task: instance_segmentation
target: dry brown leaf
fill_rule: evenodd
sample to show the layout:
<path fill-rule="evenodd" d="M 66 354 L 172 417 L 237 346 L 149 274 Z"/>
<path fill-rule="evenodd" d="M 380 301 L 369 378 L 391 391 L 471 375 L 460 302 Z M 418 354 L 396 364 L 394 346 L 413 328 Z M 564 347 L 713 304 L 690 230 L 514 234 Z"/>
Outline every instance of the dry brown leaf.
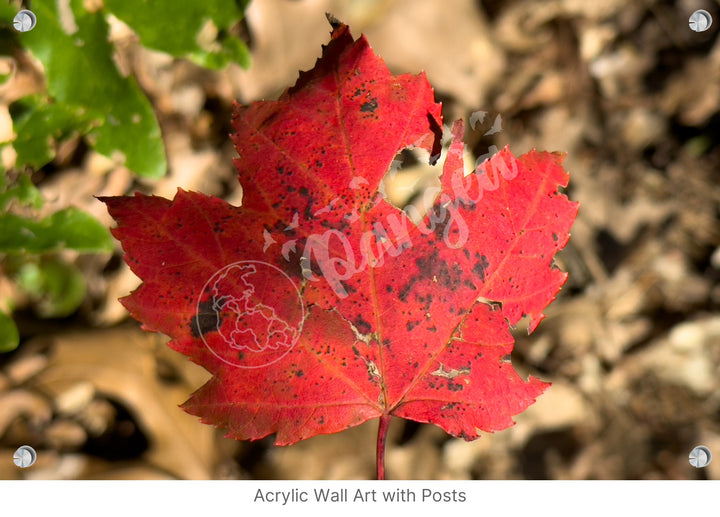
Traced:
<path fill-rule="evenodd" d="M 216 434 L 212 428 L 198 424 L 197 419 L 177 408 L 192 390 L 196 389 L 208 378 L 205 371 L 181 358 L 169 356 L 178 376 L 177 383 L 163 383 L 157 375 L 156 352 L 158 346 L 164 346 L 158 335 L 145 334 L 133 326 L 111 330 L 82 332 L 58 336 L 53 340 L 51 357 L 47 368 L 33 380 L 33 385 L 56 398 L 78 382 L 90 382 L 97 393 L 120 401 L 133 413 L 142 429 L 148 436 L 152 445 L 145 455 L 149 463 L 180 478 L 191 479 L 212 479 L 215 462 L 214 445 Z"/>

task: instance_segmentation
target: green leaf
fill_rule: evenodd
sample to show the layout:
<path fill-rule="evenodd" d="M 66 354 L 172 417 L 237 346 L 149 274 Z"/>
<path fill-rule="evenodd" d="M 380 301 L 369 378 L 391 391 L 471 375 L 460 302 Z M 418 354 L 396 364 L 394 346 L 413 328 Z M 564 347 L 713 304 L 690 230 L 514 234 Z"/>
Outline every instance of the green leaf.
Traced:
<path fill-rule="evenodd" d="M 0 353 L 9 352 L 17 348 L 19 344 L 19 333 L 14 321 L 10 316 L 0 311 Z"/>
<path fill-rule="evenodd" d="M 121 76 L 112 59 L 113 48 L 108 39 L 108 26 L 101 11 L 89 12 L 83 7 L 83 0 L 70 0 L 70 8 L 63 12 L 62 24 L 57 9 L 65 3 L 46 1 L 33 3 L 33 10 L 39 20 L 35 30 L 17 34 L 21 43 L 35 55 L 44 67 L 48 85 L 48 91 L 57 103 L 66 105 L 70 109 L 85 107 L 88 112 L 101 118 L 101 124 L 89 132 L 88 141 L 98 152 L 114 159 L 124 160 L 125 166 L 141 176 L 157 178 L 165 174 L 167 164 L 159 125 L 149 102 L 133 78 Z"/>
<path fill-rule="evenodd" d="M 10 316 L 0 311 L 0 353 L 8 352 L 14 350 L 19 344 L 19 333 L 14 321 Z"/>
<path fill-rule="evenodd" d="M 235 62 L 246 68 L 250 65 L 250 54 L 244 43 L 237 38 L 228 34 L 228 29 L 242 18 L 248 1 L 238 2 L 234 0 L 154 0 L 149 2 L 141 0 L 105 0 L 105 6 L 110 12 L 129 26 L 138 34 L 143 45 L 154 49 L 163 51 L 177 57 L 188 57 L 200 65 L 211 68 L 222 68 L 231 62 Z"/>
<path fill-rule="evenodd" d="M 104 117 L 99 113 L 94 113 L 83 107 L 59 103 L 53 103 L 43 96 L 33 95 L 21 99 L 10 105 L 10 112 L 13 118 L 14 130 L 17 136 L 12 145 L 17 153 L 16 167 L 29 166 L 38 169 L 51 161 L 55 156 L 57 143 L 74 134 L 86 135 L 95 126 L 99 125 Z"/>
<path fill-rule="evenodd" d="M 39 264 L 30 262 L 23 265 L 18 274 L 17 280 L 20 287 L 31 295 L 35 303 L 35 310 L 38 316 L 45 318 L 65 317 L 75 312 L 85 298 L 86 286 L 84 278 L 80 271 L 75 267 L 56 260 L 46 260 Z"/>
<path fill-rule="evenodd" d="M 4 86 L 9 80 L 13 75 L 11 71 L 7 73 L 0 73 L 0 86 Z"/>
<path fill-rule="evenodd" d="M 226 66 L 230 63 L 236 63 L 245 68 L 249 68 L 251 64 L 251 58 L 248 50 L 244 43 L 239 39 L 227 36 L 223 41 L 221 50 L 214 52 L 199 51 L 192 53 L 188 56 L 191 60 L 202 66 L 207 68 L 220 69 Z"/>
<path fill-rule="evenodd" d="M 9 2 L 0 2 L 0 21 L 8 24 L 12 27 L 12 22 L 15 16 L 19 11 L 20 9 L 13 5 Z"/>
<path fill-rule="evenodd" d="M 19 177 L 16 185 L 2 192 L 5 180 L 4 175 L 0 175 L 0 201 L 0 210 L 4 209 L 11 199 L 16 199 L 21 205 L 28 206 L 38 209 L 43 206 L 44 201 L 40 192 L 35 186 L 28 174 L 22 174 Z"/>
<path fill-rule="evenodd" d="M 12 47 L 9 41 L 9 35 L 15 32 L 13 28 L 13 21 L 18 12 L 22 9 L 17 1 L 14 2 L 5 0 L 7 1 L 0 1 L 0 23 L 4 33 L 0 39 L 0 55 L 5 56 L 11 55 L 12 51 Z M 0 74 L 0 86 L 4 86 L 10 77 L 12 77 L 12 73 L 7 74 Z M 0 163 L 0 171 L 3 167 Z"/>
<path fill-rule="evenodd" d="M 75 208 L 71 207 L 59 211 L 41 221 L 37 221 L 9 213 L 0 214 L 0 252 L 9 253 L 45 253 L 59 250 L 64 248 L 73 249 L 80 252 L 100 252 L 112 250 L 113 245 L 109 231 L 92 216 Z"/>

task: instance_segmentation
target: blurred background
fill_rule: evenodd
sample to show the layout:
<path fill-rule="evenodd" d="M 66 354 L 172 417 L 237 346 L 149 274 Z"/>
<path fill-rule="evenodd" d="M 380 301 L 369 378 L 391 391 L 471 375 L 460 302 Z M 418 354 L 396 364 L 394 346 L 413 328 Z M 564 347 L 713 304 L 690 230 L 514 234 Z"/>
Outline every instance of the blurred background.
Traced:
<path fill-rule="evenodd" d="M 270 438 L 251 443 L 235 442 L 176 407 L 209 378 L 208 374 L 165 346 L 166 337 L 142 332 L 117 300 L 139 286 L 107 229 L 114 224 L 95 197 L 141 192 L 172 198 L 178 186 L 241 203 L 229 135 L 232 103 L 275 98 L 317 59 L 330 34 L 326 10 L 348 25 L 356 37 L 363 33 L 394 74 L 426 72 L 448 124 L 464 117 L 470 163 L 507 144 L 516 155 L 533 148 L 567 152 L 565 167 L 571 174 L 568 196 L 582 205 L 568 245 L 555 260 L 570 278 L 534 334 L 516 328 L 515 369 L 554 384 L 510 429 L 469 442 L 448 437 L 440 428 L 393 419 L 385 464 L 390 479 L 720 479 L 720 459 L 699 470 L 688 464 L 688 453 L 701 443 L 720 456 L 720 284 L 720 3 L 716 1 L 446 0 L 283 0 L 181 2 L 144 9 L 114 0 L 0 3 L 0 143 L 0 346 L 7 351 L 0 355 L 0 479 L 372 479 L 377 422 L 279 449 Z M 438 170 L 410 151 L 398 157 L 404 165 L 387 179 L 386 194 L 399 207 L 418 202 L 420 191 L 437 182 Z M 23 34 L 12 28 L 12 19 L 23 6 L 37 14 L 37 27 Z M 14 450 L 28 444 L 38 452 L 36 465 L 21 470 L 11 462 Z M 715 20 L 705 32 L 692 32 L 687 21 L 696 9 L 705 9 Z"/>

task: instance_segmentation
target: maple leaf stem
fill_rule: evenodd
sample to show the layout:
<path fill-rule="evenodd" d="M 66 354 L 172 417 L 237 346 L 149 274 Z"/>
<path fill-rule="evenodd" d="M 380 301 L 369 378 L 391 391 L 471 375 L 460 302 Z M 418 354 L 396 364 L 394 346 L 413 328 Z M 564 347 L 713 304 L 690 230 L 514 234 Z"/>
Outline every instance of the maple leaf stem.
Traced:
<path fill-rule="evenodd" d="M 389 427 L 391 416 L 390 414 L 383 414 L 380 418 L 378 431 L 376 455 L 377 475 L 377 480 L 385 480 L 385 449 L 387 434 Z"/>

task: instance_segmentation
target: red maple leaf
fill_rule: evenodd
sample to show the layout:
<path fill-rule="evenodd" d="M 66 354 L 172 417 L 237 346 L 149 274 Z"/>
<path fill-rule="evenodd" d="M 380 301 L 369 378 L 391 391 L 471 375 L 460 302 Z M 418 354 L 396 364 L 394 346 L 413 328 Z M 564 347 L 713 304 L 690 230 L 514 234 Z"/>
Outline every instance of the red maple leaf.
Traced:
<path fill-rule="evenodd" d="M 387 203 L 377 189 L 396 154 L 409 146 L 425 148 L 437 158 L 441 123 L 440 107 L 424 74 L 392 76 L 363 36 L 354 42 L 346 25 L 335 23 L 331 41 L 312 71 L 301 73 L 298 83 L 276 100 L 235 107 L 233 140 L 240 157 L 235 161 L 244 191 L 242 208 L 216 198 L 179 189 L 173 201 L 151 196 L 102 198 L 118 225 L 113 234 L 122 242 L 127 262 L 144 283 L 122 302 L 145 329 L 171 335 L 170 346 L 209 370 L 214 377 L 182 406 L 204 422 L 227 429 L 227 437 L 256 440 L 276 432 L 276 445 L 286 445 L 323 433 L 334 433 L 378 417 L 378 477 L 384 477 L 383 451 L 390 416 L 436 424 L 452 435 L 474 440 L 480 431 L 503 430 L 549 386 L 533 377 L 523 381 L 507 359 L 514 344 L 508 328 L 528 314 L 532 331 L 567 277 L 552 265 L 553 254 L 565 245 L 578 207 L 557 190 L 568 183 L 561 155 L 535 151 L 517 158 L 504 149 L 465 177 L 462 158 L 463 123 L 456 122 L 436 203 L 421 225 L 414 225 L 405 213 Z"/>

